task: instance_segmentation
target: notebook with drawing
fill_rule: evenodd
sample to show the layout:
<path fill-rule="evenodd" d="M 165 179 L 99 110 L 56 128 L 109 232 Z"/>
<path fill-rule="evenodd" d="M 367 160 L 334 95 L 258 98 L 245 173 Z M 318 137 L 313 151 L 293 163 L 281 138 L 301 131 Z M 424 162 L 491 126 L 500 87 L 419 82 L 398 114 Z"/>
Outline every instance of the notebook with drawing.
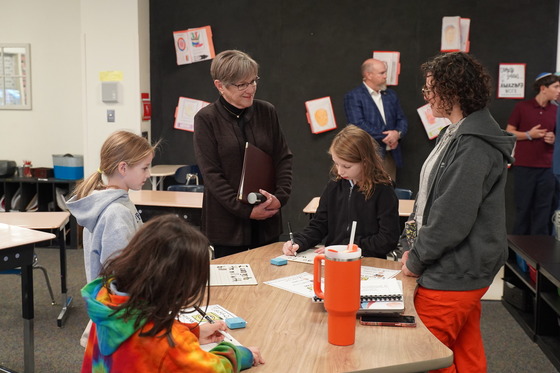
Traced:
<path fill-rule="evenodd" d="M 237 317 L 234 313 L 226 309 L 220 305 L 209 305 L 206 307 L 201 307 L 204 312 L 214 321 Z M 183 323 L 207 323 L 206 319 L 201 315 L 193 308 L 185 308 L 180 311 L 178 316 L 178 320 Z M 209 351 L 218 345 L 218 343 L 210 343 L 201 345 L 200 346 L 204 351 Z M 240 346 L 242 345 L 238 340 L 234 339 L 229 341 L 235 345 Z"/>

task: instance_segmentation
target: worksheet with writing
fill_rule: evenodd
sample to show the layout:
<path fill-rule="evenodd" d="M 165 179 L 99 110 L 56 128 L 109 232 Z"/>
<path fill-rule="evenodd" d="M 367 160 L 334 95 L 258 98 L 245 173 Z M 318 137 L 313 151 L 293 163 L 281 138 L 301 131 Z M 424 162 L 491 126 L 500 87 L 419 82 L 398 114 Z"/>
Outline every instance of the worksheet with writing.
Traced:
<path fill-rule="evenodd" d="M 257 285 L 257 280 L 249 264 L 220 264 L 216 265 L 210 265 L 210 286 L 220 286 L 243 285 Z"/>

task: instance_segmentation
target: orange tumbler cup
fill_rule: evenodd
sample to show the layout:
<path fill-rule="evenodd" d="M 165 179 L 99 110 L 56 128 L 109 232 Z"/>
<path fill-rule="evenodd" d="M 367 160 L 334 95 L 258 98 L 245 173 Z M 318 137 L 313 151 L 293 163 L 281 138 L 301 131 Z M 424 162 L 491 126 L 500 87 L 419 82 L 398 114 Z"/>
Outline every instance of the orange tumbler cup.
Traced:
<path fill-rule="evenodd" d="M 350 250 L 347 245 L 334 245 L 325 248 L 325 254 L 317 255 L 314 260 L 314 290 L 317 296 L 324 299 L 324 305 L 328 315 L 328 342 L 334 345 L 345 346 L 354 344 L 355 340 L 356 315 L 360 305 L 361 252 L 355 245 Z M 321 263 L 324 259 L 325 263 L 324 276 L 324 292 L 321 288 Z"/>

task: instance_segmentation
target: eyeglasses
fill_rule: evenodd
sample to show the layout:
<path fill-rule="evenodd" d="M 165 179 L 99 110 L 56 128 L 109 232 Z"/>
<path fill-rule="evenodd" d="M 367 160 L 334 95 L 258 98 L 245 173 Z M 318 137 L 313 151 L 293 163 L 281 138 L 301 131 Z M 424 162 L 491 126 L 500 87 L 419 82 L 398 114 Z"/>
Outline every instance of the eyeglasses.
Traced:
<path fill-rule="evenodd" d="M 424 87 L 421 89 L 423 96 L 427 96 L 433 92 L 432 90 L 427 88 L 428 87 Z"/>
<path fill-rule="evenodd" d="M 249 83 L 233 84 L 233 83 L 229 85 L 236 86 L 239 91 L 243 91 L 247 89 L 250 85 L 255 86 L 256 86 L 260 77 L 257 76 L 257 77 L 250 82 Z"/>

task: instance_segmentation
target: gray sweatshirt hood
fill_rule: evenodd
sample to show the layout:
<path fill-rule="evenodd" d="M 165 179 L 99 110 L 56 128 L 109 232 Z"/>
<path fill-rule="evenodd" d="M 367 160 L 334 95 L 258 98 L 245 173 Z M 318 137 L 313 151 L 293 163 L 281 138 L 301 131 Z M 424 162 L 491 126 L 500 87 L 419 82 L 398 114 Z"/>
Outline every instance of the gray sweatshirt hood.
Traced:
<path fill-rule="evenodd" d="M 503 130 L 499 127 L 489 112 L 489 110 L 485 108 L 485 109 L 475 112 L 466 117 L 464 123 L 461 124 L 457 130 L 457 139 L 461 136 L 468 135 L 479 137 L 500 151 L 508 161 L 511 164 L 515 161 L 512 155 L 516 140 L 514 135 Z M 492 125 L 493 121 L 496 125 Z"/>
<path fill-rule="evenodd" d="M 120 189 L 106 189 L 108 190 L 95 191 L 91 194 L 79 200 L 76 200 L 74 195 L 67 203 L 67 205 L 72 214 L 76 217 L 78 224 L 91 231 L 93 231 L 98 219 L 106 208 L 115 201 L 117 201 L 123 204 L 131 204 L 127 191 Z"/>

